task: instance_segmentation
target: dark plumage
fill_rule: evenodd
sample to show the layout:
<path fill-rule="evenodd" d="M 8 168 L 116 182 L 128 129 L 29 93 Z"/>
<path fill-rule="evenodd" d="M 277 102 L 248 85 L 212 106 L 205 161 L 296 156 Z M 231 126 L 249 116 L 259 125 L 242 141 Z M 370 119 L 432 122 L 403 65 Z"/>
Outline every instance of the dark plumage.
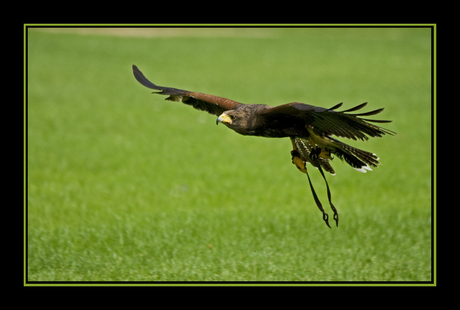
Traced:
<path fill-rule="evenodd" d="M 332 135 L 355 140 L 366 140 L 370 137 L 381 137 L 386 134 L 392 135 L 396 133 L 371 123 L 386 123 L 391 121 L 362 118 L 380 113 L 384 108 L 362 113 L 350 113 L 361 109 L 368 104 L 364 103 L 347 110 L 335 111 L 342 106 L 342 102 L 328 109 L 297 102 L 288 103 L 274 107 L 262 104 L 244 104 L 228 99 L 202 93 L 183 90 L 174 88 L 157 86 L 148 80 L 137 67 L 133 64 L 133 73 L 138 82 L 147 87 L 159 91 L 154 93 L 168 96 L 165 100 L 180 101 L 197 109 L 218 116 L 216 123 L 222 123 L 239 134 L 276 138 L 289 137 L 292 143 L 293 149 L 291 153 L 293 162 L 300 171 L 306 173 L 309 179 L 305 164 L 309 163 L 318 168 L 325 179 L 322 168 L 331 173 L 335 173 L 329 162 L 332 154 L 342 159 L 355 169 L 364 173 L 379 164 L 378 158 L 375 154 L 352 147 L 332 137 Z M 310 184 L 314 198 L 319 208 L 323 213 L 323 218 L 328 226 L 328 217 L 322 208 L 310 181 Z M 330 205 L 334 212 L 334 218 L 338 224 L 338 214 L 331 201 L 329 187 L 327 186 Z"/>

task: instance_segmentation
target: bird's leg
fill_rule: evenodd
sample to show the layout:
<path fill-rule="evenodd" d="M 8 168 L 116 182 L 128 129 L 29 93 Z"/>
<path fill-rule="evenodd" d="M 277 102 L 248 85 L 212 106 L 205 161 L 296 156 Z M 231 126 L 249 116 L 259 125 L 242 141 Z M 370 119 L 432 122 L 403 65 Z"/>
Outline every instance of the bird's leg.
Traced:
<path fill-rule="evenodd" d="M 292 163 L 297 167 L 299 171 L 305 173 L 307 172 L 305 163 L 300 157 L 300 155 L 296 147 L 295 143 L 294 138 L 291 137 L 291 144 L 292 142 L 293 149 L 291 152 Z"/>
<path fill-rule="evenodd" d="M 297 150 L 292 150 L 291 153 L 292 159 L 292 163 L 297 167 L 300 172 L 305 173 L 307 172 L 305 163 L 300 157 L 300 155 Z"/>

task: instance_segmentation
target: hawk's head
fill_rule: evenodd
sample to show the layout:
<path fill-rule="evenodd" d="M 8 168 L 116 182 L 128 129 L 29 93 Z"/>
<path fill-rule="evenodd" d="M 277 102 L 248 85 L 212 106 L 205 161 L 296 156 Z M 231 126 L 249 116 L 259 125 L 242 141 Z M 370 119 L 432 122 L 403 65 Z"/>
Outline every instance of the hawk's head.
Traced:
<path fill-rule="evenodd" d="M 237 110 L 227 110 L 220 115 L 216 120 L 216 124 L 223 123 L 229 128 L 233 130 L 238 133 L 245 135 L 249 134 L 248 131 L 249 128 L 248 123 L 249 115 L 245 111 Z"/>
<path fill-rule="evenodd" d="M 264 105 L 248 104 L 246 105 L 241 105 L 236 108 L 232 110 L 228 110 L 222 113 L 216 120 L 216 124 L 223 123 L 229 128 L 240 134 L 245 135 L 258 135 L 259 131 L 264 125 L 263 119 L 259 116 L 258 112 L 267 108 L 268 106 Z"/>

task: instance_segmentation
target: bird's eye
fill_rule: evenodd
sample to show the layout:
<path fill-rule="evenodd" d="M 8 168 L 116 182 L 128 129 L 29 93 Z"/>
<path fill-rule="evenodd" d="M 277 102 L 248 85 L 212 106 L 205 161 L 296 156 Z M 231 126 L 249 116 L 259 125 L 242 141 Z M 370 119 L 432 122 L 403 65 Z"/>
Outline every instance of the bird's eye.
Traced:
<path fill-rule="evenodd" d="M 232 115 L 230 115 L 230 118 L 233 120 L 237 119 L 236 118 L 236 116 Z"/>

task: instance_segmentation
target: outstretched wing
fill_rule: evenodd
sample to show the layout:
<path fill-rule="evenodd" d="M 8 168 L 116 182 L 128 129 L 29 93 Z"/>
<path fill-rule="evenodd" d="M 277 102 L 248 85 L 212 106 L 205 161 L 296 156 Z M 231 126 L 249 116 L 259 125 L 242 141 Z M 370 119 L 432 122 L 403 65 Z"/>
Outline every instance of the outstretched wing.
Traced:
<path fill-rule="evenodd" d="M 186 104 L 190 105 L 199 110 L 205 111 L 211 114 L 220 115 L 225 111 L 234 109 L 242 104 L 225 98 L 220 97 L 197 92 L 193 92 L 174 88 L 158 86 L 149 81 L 137 67 L 134 64 L 132 67 L 134 76 L 138 82 L 144 86 L 155 90 L 159 90 L 159 92 L 152 92 L 156 94 L 169 95 L 165 100 L 177 101 L 181 101 Z"/>
<path fill-rule="evenodd" d="M 375 120 L 364 118 L 358 116 L 368 116 L 380 113 L 383 109 L 379 109 L 368 112 L 352 114 L 347 112 L 357 111 L 367 105 L 367 102 L 343 111 L 334 111 L 342 105 L 342 102 L 329 109 L 314 106 L 297 102 L 293 102 L 264 110 L 260 113 L 269 123 L 274 121 L 295 128 L 304 127 L 310 127 L 317 136 L 327 136 L 332 135 L 357 140 L 367 140 L 368 136 L 373 137 L 380 137 L 385 134 L 394 134 L 396 133 L 368 122 L 383 123 L 392 122 L 385 120 Z"/>

